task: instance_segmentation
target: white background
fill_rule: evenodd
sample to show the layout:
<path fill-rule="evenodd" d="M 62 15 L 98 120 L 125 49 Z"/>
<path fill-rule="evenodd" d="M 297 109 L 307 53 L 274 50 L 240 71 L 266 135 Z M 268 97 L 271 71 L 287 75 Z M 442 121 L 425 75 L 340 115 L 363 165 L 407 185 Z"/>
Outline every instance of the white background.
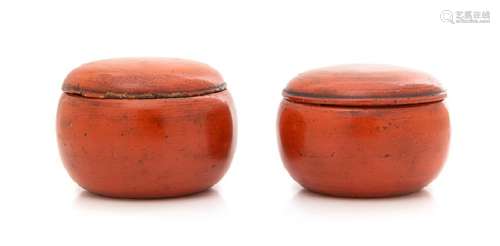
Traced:
<path fill-rule="evenodd" d="M 288 245 L 345 245 L 349 244 L 424 245 L 440 244 L 499 245 L 500 241 L 500 145 L 499 72 L 500 10 L 498 1 L 442 1 L 393 1 L 346 1 L 342 4 L 331 1 L 177 1 L 136 1 L 46 1 L 0 1 L 0 92 L 1 117 L 0 124 L 0 245 L 152 245 L 257 245 L 261 244 Z M 93 196 L 79 188 L 67 175 L 59 158 L 55 130 L 55 114 L 62 81 L 69 71 L 82 63 L 98 59 L 125 56 L 160 56 L 188 58 L 208 63 L 222 73 L 235 100 L 239 125 L 237 150 L 229 172 L 211 191 L 185 198 L 147 201 L 114 200 Z M 447 164 L 438 179 L 420 193 L 401 198 L 362 200 L 327 198 L 303 191 L 288 175 L 279 158 L 275 125 L 281 91 L 289 80 L 298 73 L 313 68 L 342 63 L 385 63 L 415 68 L 434 74 L 448 90 L 448 104 L 452 121 L 452 141 Z M 454 11 L 490 11 L 491 24 L 451 24 L 440 21 L 440 12 L 447 9 Z"/>

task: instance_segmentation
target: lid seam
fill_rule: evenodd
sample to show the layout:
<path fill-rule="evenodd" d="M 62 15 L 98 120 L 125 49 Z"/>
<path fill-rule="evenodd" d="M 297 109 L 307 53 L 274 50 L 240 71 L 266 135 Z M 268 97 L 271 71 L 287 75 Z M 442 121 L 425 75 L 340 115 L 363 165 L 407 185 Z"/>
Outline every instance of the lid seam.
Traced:
<path fill-rule="evenodd" d="M 213 88 L 190 91 L 164 92 L 166 93 L 159 92 L 145 93 L 132 93 L 122 92 L 100 91 L 87 89 L 83 89 L 80 87 L 75 87 L 64 84 L 62 89 L 64 93 L 72 94 L 77 95 L 88 98 L 111 99 L 151 99 L 184 98 L 193 97 L 206 95 L 215 93 L 220 92 L 226 90 L 226 83 L 224 82 L 219 85 Z"/>

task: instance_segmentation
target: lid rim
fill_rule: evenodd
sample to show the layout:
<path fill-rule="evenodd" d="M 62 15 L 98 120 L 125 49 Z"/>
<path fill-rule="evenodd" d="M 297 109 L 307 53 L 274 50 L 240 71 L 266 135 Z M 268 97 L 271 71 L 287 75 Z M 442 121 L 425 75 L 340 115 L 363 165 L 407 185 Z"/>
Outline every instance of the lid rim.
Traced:
<path fill-rule="evenodd" d="M 283 97 L 288 100 L 294 102 L 312 104 L 322 105 L 355 106 L 385 106 L 408 105 L 422 104 L 443 101 L 447 96 L 447 92 L 443 90 L 439 92 L 431 94 L 420 94 L 416 93 L 412 94 L 401 94 L 396 97 L 394 96 L 322 96 L 317 94 L 311 93 L 296 92 L 284 89 L 282 93 Z"/>
<path fill-rule="evenodd" d="M 185 98 L 201 96 L 207 95 L 223 91 L 227 89 L 227 84 L 223 82 L 214 87 L 192 91 L 185 91 L 169 92 L 161 93 L 163 92 L 145 93 L 136 93 L 124 92 L 106 91 L 94 90 L 86 88 L 82 88 L 77 86 L 73 86 L 69 84 L 63 84 L 62 89 L 63 93 L 72 94 L 78 95 L 87 98 L 110 99 L 157 99 L 180 98 Z"/>

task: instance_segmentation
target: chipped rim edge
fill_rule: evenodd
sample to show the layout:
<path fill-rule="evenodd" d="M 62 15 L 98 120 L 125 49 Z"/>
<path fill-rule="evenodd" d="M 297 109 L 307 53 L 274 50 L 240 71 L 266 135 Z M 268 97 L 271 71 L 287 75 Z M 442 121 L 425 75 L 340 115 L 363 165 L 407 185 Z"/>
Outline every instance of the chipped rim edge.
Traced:
<path fill-rule="evenodd" d="M 204 89 L 193 91 L 183 92 L 157 93 L 137 93 L 115 92 L 110 92 L 94 91 L 73 86 L 63 85 L 62 89 L 63 93 L 81 96 L 81 97 L 103 99 L 157 99 L 180 98 L 185 98 L 201 96 L 215 93 L 223 91 L 227 89 L 227 84 L 224 82 L 214 88 Z"/>

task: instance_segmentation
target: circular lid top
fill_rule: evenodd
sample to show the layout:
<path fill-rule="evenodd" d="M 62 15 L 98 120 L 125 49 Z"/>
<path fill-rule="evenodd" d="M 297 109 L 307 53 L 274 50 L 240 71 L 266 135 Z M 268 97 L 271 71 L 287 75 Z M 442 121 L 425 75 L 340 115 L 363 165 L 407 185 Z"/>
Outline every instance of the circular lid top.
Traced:
<path fill-rule="evenodd" d="M 317 104 L 353 106 L 378 106 L 414 104 L 432 102 L 443 100 L 446 96 L 446 92 L 432 76 L 422 72 L 400 67 L 387 65 L 340 65 L 316 69 L 300 74 L 290 81 L 283 92 L 283 96 L 289 100 L 297 102 Z"/>
<path fill-rule="evenodd" d="M 84 64 L 70 72 L 64 81 L 62 88 L 65 93 L 77 94 L 85 97 L 102 98 L 143 99 L 152 98 L 169 98 L 199 96 L 225 90 L 225 84 L 222 77 L 216 70 L 205 64 L 189 60 L 169 58 L 120 58 L 112 59 L 102 60 Z"/>

